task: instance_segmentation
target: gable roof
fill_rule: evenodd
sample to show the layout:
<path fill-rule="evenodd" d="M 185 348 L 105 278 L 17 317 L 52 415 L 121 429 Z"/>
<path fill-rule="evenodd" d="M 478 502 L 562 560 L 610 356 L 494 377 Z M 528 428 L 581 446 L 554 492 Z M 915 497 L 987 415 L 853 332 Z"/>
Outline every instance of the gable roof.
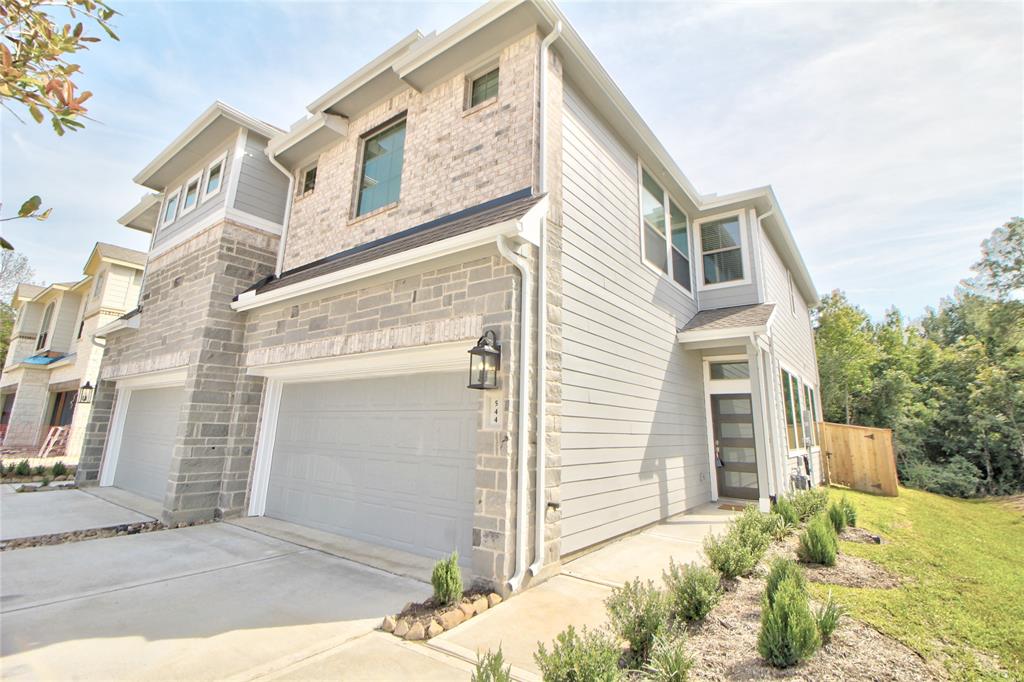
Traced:
<path fill-rule="evenodd" d="M 83 270 L 84 274 L 90 274 L 94 268 L 92 266 L 95 259 L 101 259 L 120 263 L 141 269 L 146 265 L 147 254 L 143 252 L 116 245 L 97 241 Z"/>
<path fill-rule="evenodd" d="M 754 334 L 766 333 L 776 304 L 751 304 L 699 311 L 677 334 L 677 341 L 684 343 L 738 338 Z"/>

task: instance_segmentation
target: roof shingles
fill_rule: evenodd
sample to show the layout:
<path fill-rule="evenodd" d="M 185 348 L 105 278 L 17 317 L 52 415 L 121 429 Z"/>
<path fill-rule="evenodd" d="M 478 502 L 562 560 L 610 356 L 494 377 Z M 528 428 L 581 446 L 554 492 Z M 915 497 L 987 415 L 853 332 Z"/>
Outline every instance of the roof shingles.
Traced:
<path fill-rule="evenodd" d="M 680 330 L 681 332 L 726 330 L 742 328 L 760 327 L 766 325 L 775 307 L 775 304 L 753 304 L 700 311 Z"/>

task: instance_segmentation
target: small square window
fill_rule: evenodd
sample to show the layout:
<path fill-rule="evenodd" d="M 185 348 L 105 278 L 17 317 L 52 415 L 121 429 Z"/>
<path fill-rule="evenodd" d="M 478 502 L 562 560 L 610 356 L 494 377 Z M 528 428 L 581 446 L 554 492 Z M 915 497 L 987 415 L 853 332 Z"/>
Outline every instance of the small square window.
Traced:
<path fill-rule="evenodd" d="M 499 68 L 494 69 L 479 77 L 474 79 L 471 84 L 470 109 L 497 96 L 499 85 Z"/>
<path fill-rule="evenodd" d="M 315 189 L 317 174 L 317 167 L 314 166 L 304 171 L 301 188 L 301 194 L 304 195 L 311 192 Z"/>

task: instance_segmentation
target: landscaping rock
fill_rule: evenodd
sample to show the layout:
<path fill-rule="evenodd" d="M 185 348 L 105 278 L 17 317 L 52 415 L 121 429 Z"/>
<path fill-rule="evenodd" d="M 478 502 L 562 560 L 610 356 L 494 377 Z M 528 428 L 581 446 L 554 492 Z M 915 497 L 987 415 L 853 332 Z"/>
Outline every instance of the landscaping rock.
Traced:
<path fill-rule="evenodd" d="M 427 627 L 426 634 L 428 638 L 433 638 L 440 634 L 444 631 L 444 628 L 436 621 L 431 621 L 430 625 Z"/>
<path fill-rule="evenodd" d="M 408 630 L 404 637 L 406 640 L 413 641 L 423 640 L 425 637 L 425 629 L 421 622 L 415 622 Z"/>
<path fill-rule="evenodd" d="M 459 605 L 459 608 L 462 612 L 467 620 L 473 617 L 476 613 L 475 609 L 473 605 L 469 603 L 463 603 Z"/>
<path fill-rule="evenodd" d="M 394 632 L 396 628 L 397 624 L 396 620 L 393 616 L 389 615 L 384 618 L 381 628 L 386 632 Z"/>
<path fill-rule="evenodd" d="M 410 626 L 409 622 L 403 619 L 398 622 L 394 631 L 394 634 L 399 637 L 404 637 L 410 630 Z"/>
<path fill-rule="evenodd" d="M 441 624 L 445 630 L 449 630 L 453 628 L 464 621 L 466 618 L 465 614 L 459 609 L 453 609 L 442 614 L 440 620 Z"/>
<path fill-rule="evenodd" d="M 489 607 L 493 607 L 502 602 L 502 597 L 496 593 L 490 593 L 487 597 Z"/>
<path fill-rule="evenodd" d="M 472 605 L 476 614 L 481 614 L 489 608 L 488 601 L 485 597 L 481 597 L 474 601 Z"/>

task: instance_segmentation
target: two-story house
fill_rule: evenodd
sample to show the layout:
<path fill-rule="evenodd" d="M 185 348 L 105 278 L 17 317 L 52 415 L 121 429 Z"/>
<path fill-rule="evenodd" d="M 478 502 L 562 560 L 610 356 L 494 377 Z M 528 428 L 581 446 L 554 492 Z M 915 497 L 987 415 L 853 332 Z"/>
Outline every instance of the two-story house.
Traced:
<path fill-rule="evenodd" d="M 546 0 L 489 3 L 439 34 L 413 33 L 308 105 L 308 117 L 284 132 L 217 103 L 135 178 L 152 192 L 121 221 L 154 234 L 139 311 L 100 329 L 108 346 L 78 481 L 114 485 L 163 501 L 166 521 L 238 516 L 273 519 L 274 527 L 344 536 L 352 547 L 385 547 L 415 564 L 458 550 L 466 571 L 509 592 L 558 571 L 562 558 L 719 497 L 755 500 L 764 510 L 773 496 L 819 481 L 817 375 L 809 311 L 817 294 L 775 196 L 769 187 L 725 195 L 699 194 L 558 9 Z"/>
<path fill-rule="evenodd" d="M 106 243 L 96 243 L 83 269 L 84 279 L 42 286 L 19 284 L 11 302 L 16 315 L 8 351 L 0 381 L 1 427 L 4 448 L 21 450 L 28 454 L 46 444 L 52 446 L 51 454 L 61 454 L 71 464 L 79 458 L 104 348 L 93 340 L 94 331 L 136 306 L 146 254 Z"/>

